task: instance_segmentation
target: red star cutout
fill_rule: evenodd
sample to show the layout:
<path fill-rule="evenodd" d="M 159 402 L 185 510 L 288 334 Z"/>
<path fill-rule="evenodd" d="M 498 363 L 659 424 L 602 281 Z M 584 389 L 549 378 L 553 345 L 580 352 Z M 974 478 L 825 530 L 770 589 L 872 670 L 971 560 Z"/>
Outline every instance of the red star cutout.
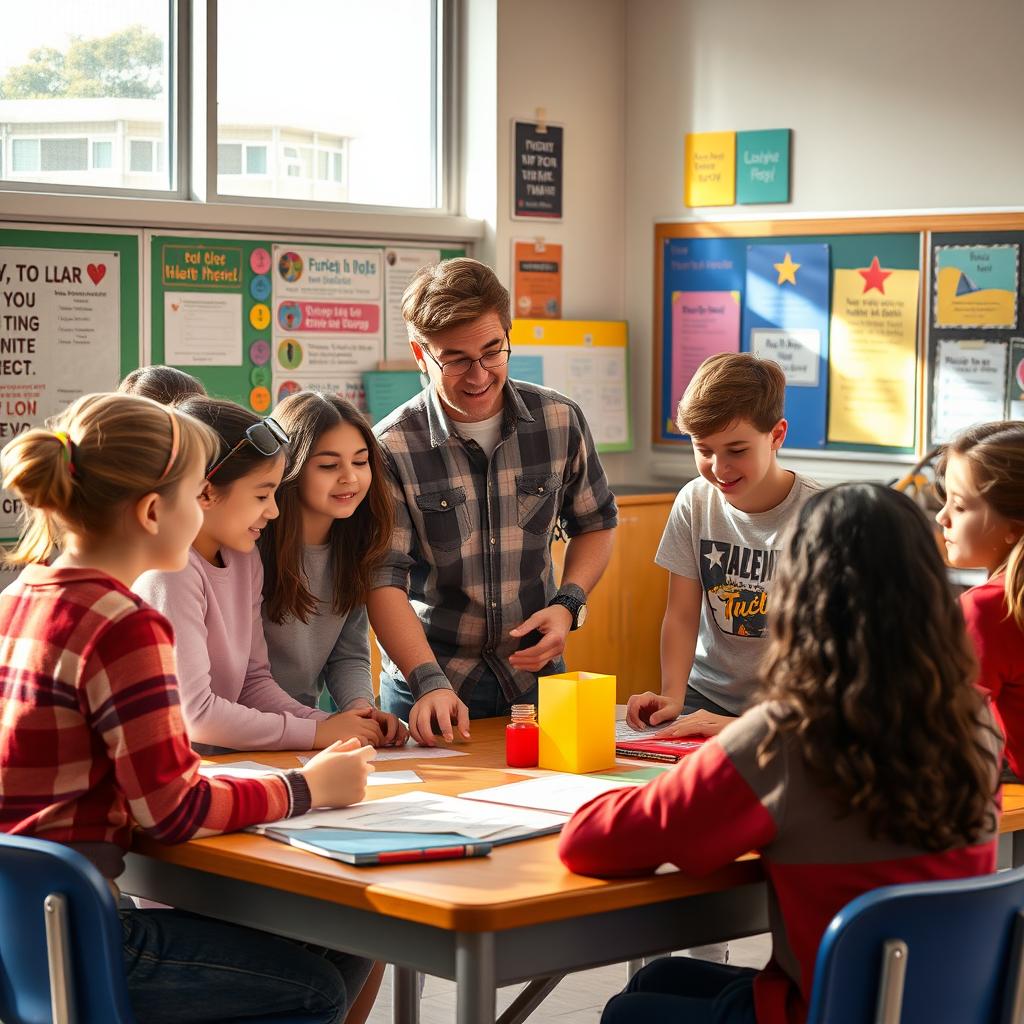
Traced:
<path fill-rule="evenodd" d="M 887 277 L 891 275 L 892 271 L 886 271 L 881 269 L 878 257 L 874 256 L 869 268 L 861 269 L 857 271 L 864 279 L 865 283 L 862 294 L 866 293 L 874 288 L 884 295 L 884 282 Z"/>

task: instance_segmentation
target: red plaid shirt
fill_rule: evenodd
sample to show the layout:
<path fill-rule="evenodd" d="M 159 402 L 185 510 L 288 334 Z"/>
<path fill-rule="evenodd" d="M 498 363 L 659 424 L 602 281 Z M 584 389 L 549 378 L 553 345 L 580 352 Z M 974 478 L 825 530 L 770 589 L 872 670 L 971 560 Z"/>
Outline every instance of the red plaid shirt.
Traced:
<path fill-rule="evenodd" d="M 171 626 L 167 619 L 111 577 L 97 570 L 27 566 L 17 581 L 0 594 L 0 830 L 80 846 L 110 878 L 118 873 L 134 822 L 159 840 L 171 843 L 234 830 L 309 809 L 308 789 L 302 776 L 208 780 L 198 773 L 200 758 L 191 748 L 180 712 Z"/>

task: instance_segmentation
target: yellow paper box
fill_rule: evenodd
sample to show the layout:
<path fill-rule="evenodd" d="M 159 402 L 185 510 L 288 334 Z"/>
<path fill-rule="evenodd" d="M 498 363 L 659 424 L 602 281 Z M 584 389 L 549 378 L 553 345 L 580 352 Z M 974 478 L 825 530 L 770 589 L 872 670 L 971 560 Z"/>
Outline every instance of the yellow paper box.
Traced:
<path fill-rule="evenodd" d="M 615 763 L 615 676 L 584 672 L 571 672 L 541 677 L 539 681 L 539 768 L 580 774 L 612 768 Z"/>

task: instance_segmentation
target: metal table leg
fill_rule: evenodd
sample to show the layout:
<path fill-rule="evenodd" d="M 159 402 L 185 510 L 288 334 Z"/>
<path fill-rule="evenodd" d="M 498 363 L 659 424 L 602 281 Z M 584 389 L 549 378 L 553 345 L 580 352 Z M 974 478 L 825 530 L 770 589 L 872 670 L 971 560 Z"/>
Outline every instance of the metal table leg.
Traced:
<path fill-rule="evenodd" d="M 457 1007 L 456 1024 L 494 1024 L 496 1017 L 496 979 L 495 942 L 493 933 L 459 933 L 456 938 L 456 957 L 455 968 L 457 992 Z"/>
<path fill-rule="evenodd" d="M 559 983 L 565 975 L 555 975 L 550 977 L 537 979 L 530 982 L 508 1007 L 498 1020 L 497 1024 L 522 1024 L 533 1012 Z"/>
<path fill-rule="evenodd" d="M 420 997 L 418 972 L 414 969 L 397 965 L 393 966 L 392 1014 L 393 1024 L 419 1024 Z"/>

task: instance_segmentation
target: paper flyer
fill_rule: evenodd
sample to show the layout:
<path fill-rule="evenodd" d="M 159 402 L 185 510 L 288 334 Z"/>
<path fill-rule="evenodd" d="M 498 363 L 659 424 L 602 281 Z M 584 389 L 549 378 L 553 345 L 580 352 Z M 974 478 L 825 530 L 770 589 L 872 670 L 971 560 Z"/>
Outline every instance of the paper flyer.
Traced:
<path fill-rule="evenodd" d="M 935 247 L 935 328 L 1017 328 L 1017 313 L 1019 246 L 1015 244 L 1004 245 L 940 246 Z"/>
<path fill-rule="evenodd" d="M 242 293 L 192 292 L 169 292 L 164 292 L 164 358 L 168 364 L 179 366 L 240 366 L 242 362 Z"/>
<path fill-rule="evenodd" d="M 384 280 L 386 311 L 385 344 L 385 359 L 392 360 L 413 359 L 409 348 L 407 328 L 402 313 L 402 300 L 405 290 L 420 269 L 441 262 L 441 251 L 437 249 L 409 249 L 396 247 L 386 249 L 384 255 Z"/>
<path fill-rule="evenodd" d="M 934 443 L 945 443 L 963 429 L 974 424 L 1003 419 L 1007 393 L 1008 343 L 1001 341 L 940 339 L 937 345 L 934 378 L 932 439 Z"/>
<path fill-rule="evenodd" d="M 1010 372 L 1008 384 L 1008 393 L 1007 416 L 1011 419 L 1024 420 L 1024 338 L 1013 338 L 1010 342 Z"/>
<path fill-rule="evenodd" d="M 120 366 L 120 258 L 117 252 L 0 247 L 0 446 L 18 434 L 40 425 L 85 394 L 112 390 L 118 381 Z M 0 490 L 0 538 L 17 536 L 20 502 Z"/>
<path fill-rule="evenodd" d="M 740 294 L 736 291 L 723 292 L 703 291 L 679 291 L 672 293 L 672 350 L 671 357 L 672 379 L 672 401 L 677 404 L 698 367 L 709 356 L 723 352 L 738 352 L 740 345 Z"/>
<path fill-rule="evenodd" d="M 883 270 L 876 256 L 869 267 L 834 271 L 830 349 L 828 441 L 912 448 L 915 442 L 915 403 L 917 368 L 917 318 L 920 276 L 919 270 Z"/>
<path fill-rule="evenodd" d="M 539 240 L 533 241 L 522 241 L 514 240 L 513 244 L 513 306 L 515 316 L 532 319 L 561 318 L 562 312 L 563 246 Z"/>

